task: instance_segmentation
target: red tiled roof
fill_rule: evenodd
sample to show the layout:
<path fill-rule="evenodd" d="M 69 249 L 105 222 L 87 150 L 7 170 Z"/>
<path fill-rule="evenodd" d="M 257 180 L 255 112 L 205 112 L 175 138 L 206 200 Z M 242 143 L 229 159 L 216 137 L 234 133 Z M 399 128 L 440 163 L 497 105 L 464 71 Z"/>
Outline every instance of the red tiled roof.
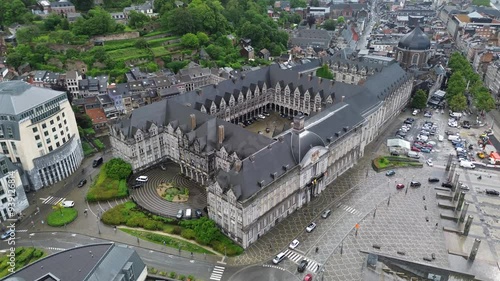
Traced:
<path fill-rule="evenodd" d="M 95 124 L 104 123 L 108 122 L 104 111 L 102 108 L 94 108 L 92 109 L 86 109 L 86 114 L 93 120 L 91 121 Z"/>

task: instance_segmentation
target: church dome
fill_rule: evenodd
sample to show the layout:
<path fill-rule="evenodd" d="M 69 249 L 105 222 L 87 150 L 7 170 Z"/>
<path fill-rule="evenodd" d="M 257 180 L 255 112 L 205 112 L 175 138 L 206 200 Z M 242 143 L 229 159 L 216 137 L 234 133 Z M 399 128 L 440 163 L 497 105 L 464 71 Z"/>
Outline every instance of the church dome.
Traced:
<path fill-rule="evenodd" d="M 401 38 L 398 44 L 398 47 L 402 49 L 415 50 L 426 50 L 430 49 L 430 40 L 428 37 L 422 30 L 419 26 L 416 26 L 412 31 L 405 35 Z"/>

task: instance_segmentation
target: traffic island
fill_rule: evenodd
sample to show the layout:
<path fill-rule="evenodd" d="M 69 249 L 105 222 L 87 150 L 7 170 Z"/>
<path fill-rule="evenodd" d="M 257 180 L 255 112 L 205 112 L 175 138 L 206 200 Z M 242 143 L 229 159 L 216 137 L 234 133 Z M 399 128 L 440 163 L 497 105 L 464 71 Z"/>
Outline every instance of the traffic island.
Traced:
<path fill-rule="evenodd" d="M 379 172 L 395 168 L 404 167 L 415 167 L 422 168 L 423 164 L 418 161 L 418 160 L 405 157 L 393 156 L 383 156 L 375 158 L 372 162 L 372 166 L 375 171 Z"/>
<path fill-rule="evenodd" d="M 78 211 L 73 208 L 64 208 L 62 207 L 57 210 L 52 211 L 47 217 L 47 224 L 50 226 L 55 227 L 59 227 L 67 225 L 72 222 L 76 219 L 78 215 Z"/>

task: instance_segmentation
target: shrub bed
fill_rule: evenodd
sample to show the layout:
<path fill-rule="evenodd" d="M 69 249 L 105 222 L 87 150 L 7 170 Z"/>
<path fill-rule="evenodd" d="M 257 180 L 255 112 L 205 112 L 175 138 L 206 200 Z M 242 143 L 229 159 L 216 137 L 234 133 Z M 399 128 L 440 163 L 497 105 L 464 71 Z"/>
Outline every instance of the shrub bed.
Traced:
<path fill-rule="evenodd" d="M 84 154 L 85 157 L 91 155 L 95 152 L 95 149 L 88 143 L 84 141 L 82 141 L 82 147 Z"/>
<path fill-rule="evenodd" d="M 170 247 L 179 249 L 180 248 L 185 251 L 196 253 L 214 254 L 213 253 L 199 246 L 192 243 L 187 242 L 183 240 L 160 234 L 143 231 L 127 229 L 119 229 L 136 237 L 158 244 L 163 245 Z"/>
<path fill-rule="evenodd" d="M 242 253 L 243 249 L 226 236 L 221 233 L 215 222 L 205 217 L 199 219 L 179 221 L 154 215 L 146 211 L 140 210 L 136 204 L 132 202 L 128 202 L 116 206 L 105 212 L 102 217 L 102 222 L 109 225 L 125 225 L 129 227 L 140 227 L 147 230 L 158 231 L 162 231 L 169 234 L 178 235 L 186 239 L 193 240 L 202 245 L 206 245 L 218 252 L 222 254 L 226 253 L 229 256 L 234 256 Z"/>
<path fill-rule="evenodd" d="M 16 256 L 15 269 L 16 271 L 21 268 L 43 257 L 45 254 L 41 249 L 30 247 L 31 248 L 25 247 L 16 247 L 15 252 Z M 11 258 L 6 255 L 10 252 L 8 250 L 7 253 L 0 256 L 0 278 L 4 277 L 11 273 L 9 270 L 11 267 L 9 264 L 9 259 Z"/>
<path fill-rule="evenodd" d="M 50 226 L 56 227 L 60 227 L 68 224 L 72 222 L 77 218 L 78 214 L 77 210 L 73 208 L 62 208 L 59 210 L 55 210 L 50 213 L 49 214 L 47 218 L 47 224 Z"/>
<path fill-rule="evenodd" d="M 127 179 L 132 170 L 131 165 L 118 158 L 115 158 L 106 163 L 100 171 L 99 174 L 93 183 L 88 192 L 86 197 L 88 202 L 103 201 L 114 199 L 123 198 L 128 196 Z"/>
<path fill-rule="evenodd" d="M 103 144 L 101 140 L 97 139 L 96 138 L 93 142 L 96 147 L 100 150 L 101 150 L 105 149 L 105 145 Z"/>
<path fill-rule="evenodd" d="M 381 157 L 375 158 L 372 162 L 372 168 L 378 172 L 385 170 L 386 170 L 397 167 L 423 167 L 423 164 L 421 163 L 417 160 L 404 157 L 391 156 L 387 156 L 385 157 Z"/>

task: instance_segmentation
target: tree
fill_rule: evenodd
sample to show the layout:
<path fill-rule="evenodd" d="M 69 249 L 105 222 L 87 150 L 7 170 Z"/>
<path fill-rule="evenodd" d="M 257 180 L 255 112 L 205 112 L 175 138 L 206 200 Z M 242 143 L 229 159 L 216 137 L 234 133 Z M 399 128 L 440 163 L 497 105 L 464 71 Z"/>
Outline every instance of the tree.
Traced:
<path fill-rule="evenodd" d="M 311 4 L 309 4 L 313 7 L 319 7 L 320 5 L 319 0 L 311 0 Z"/>
<path fill-rule="evenodd" d="M 462 111 L 466 109 L 467 107 L 467 103 L 465 95 L 461 94 L 460 94 L 453 96 L 448 102 L 450 107 L 452 111 Z"/>
<path fill-rule="evenodd" d="M 420 89 L 418 90 L 417 90 L 414 97 L 413 98 L 412 103 L 412 107 L 418 109 L 423 109 L 426 107 L 427 101 L 427 95 L 425 91 L 421 89 Z"/>
<path fill-rule="evenodd" d="M 118 180 L 127 179 L 129 175 L 130 175 L 132 171 L 132 167 L 130 164 L 119 158 L 114 158 L 109 161 L 108 161 L 104 167 L 106 174 L 109 178 Z"/>
<path fill-rule="evenodd" d="M 308 15 L 307 22 L 309 26 L 309 28 L 311 28 L 313 24 L 314 25 L 316 22 L 316 17 L 315 19 L 314 15 L 310 15 L 309 17 Z"/>
<path fill-rule="evenodd" d="M 143 38 L 139 38 L 141 39 L 138 39 L 134 45 L 135 47 L 139 49 L 143 49 L 148 48 L 148 42 Z"/>
<path fill-rule="evenodd" d="M 202 32 L 197 32 L 196 36 L 197 36 L 199 43 L 200 46 L 206 46 L 209 41 L 210 41 L 208 35 L 206 33 Z"/>
<path fill-rule="evenodd" d="M 29 12 L 24 3 L 20 0 L 12 0 L 8 1 L 0 1 L 0 26 L 7 26 L 14 23 L 20 23 L 24 22 L 23 19 L 23 15 Z"/>
<path fill-rule="evenodd" d="M 142 13 L 137 12 L 135 11 L 131 11 L 128 16 L 128 24 L 131 28 L 138 29 L 142 28 L 147 23 L 150 21 L 150 17 Z"/>
<path fill-rule="evenodd" d="M 191 33 L 187 33 L 181 37 L 181 43 L 184 47 L 188 48 L 197 49 L 199 46 L 199 40 L 197 36 L 195 34 Z"/>
<path fill-rule="evenodd" d="M 337 24 L 341 25 L 345 23 L 345 18 L 343 16 L 339 16 L 337 19 Z"/>
<path fill-rule="evenodd" d="M 52 210 L 53 209 L 56 211 L 60 211 L 62 217 L 63 215 L 63 211 L 64 207 L 62 202 L 61 202 L 57 203 L 58 204 L 52 206 Z"/>
<path fill-rule="evenodd" d="M 327 64 L 324 64 L 323 66 L 316 71 L 316 76 L 327 79 L 333 80 L 334 76 L 332 72 L 330 70 Z"/>
<path fill-rule="evenodd" d="M 336 27 L 336 23 L 335 21 L 331 19 L 328 19 L 323 22 L 323 28 L 330 31 L 334 31 Z"/>
<path fill-rule="evenodd" d="M 75 8 L 77 11 L 86 12 L 90 10 L 93 6 L 94 5 L 94 1 L 92 0 L 72 0 L 72 2 L 75 6 Z"/>
<path fill-rule="evenodd" d="M 43 28 L 47 31 L 52 31 L 56 30 L 57 27 L 61 25 L 63 19 L 60 15 L 52 13 L 47 16 L 47 17 L 43 22 Z"/>
<path fill-rule="evenodd" d="M 481 91 L 476 94 L 474 98 L 476 108 L 484 112 L 488 112 L 494 109 L 495 109 L 495 101 L 489 91 Z"/>
<path fill-rule="evenodd" d="M 307 7 L 307 2 L 304 0 L 291 0 L 290 2 L 291 8 L 303 8 Z"/>
<path fill-rule="evenodd" d="M 40 35 L 40 29 L 37 27 L 39 26 L 31 25 L 30 26 L 19 28 L 16 32 L 16 40 L 18 44 L 27 44 L 31 43 L 34 39 Z"/>
<path fill-rule="evenodd" d="M 72 31 L 77 35 L 85 35 L 92 36 L 105 34 L 113 32 L 117 30 L 117 25 L 115 21 L 111 17 L 111 15 L 100 7 L 96 7 L 91 9 L 85 17 L 78 19 L 72 26 Z"/>

